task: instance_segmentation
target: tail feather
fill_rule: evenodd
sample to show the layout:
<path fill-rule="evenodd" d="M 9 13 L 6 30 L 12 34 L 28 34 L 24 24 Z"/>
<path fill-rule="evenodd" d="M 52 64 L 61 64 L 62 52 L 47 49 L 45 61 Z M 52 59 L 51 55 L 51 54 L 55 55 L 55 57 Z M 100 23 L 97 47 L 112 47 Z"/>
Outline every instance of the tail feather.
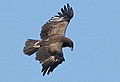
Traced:
<path fill-rule="evenodd" d="M 38 40 L 28 39 L 25 43 L 25 47 L 23 48 L 23 52 L 27 55 L 29 56 L 33 54 L 37 51 L 40 46 L 40 40 Z"/>

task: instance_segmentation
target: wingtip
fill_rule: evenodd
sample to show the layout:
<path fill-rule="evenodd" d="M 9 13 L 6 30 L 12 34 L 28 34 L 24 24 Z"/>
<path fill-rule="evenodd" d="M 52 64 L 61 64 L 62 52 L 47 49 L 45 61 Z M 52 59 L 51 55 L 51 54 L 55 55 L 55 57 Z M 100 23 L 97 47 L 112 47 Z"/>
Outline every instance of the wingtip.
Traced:
<path fill-rule="evenodd" d="M 69 3 L 66 4 L 69 5 Z"/>
<path fill-rule="evenodd" d="M 73 9 L 69 4 L 68 2 L 66 6 L 65 4 L 63 8 L 61 8 L 61 12 L 58 12 L 58 16 L 60 17 L 64 17 L 66 20 L 70 21 L 74 14 Z"/>

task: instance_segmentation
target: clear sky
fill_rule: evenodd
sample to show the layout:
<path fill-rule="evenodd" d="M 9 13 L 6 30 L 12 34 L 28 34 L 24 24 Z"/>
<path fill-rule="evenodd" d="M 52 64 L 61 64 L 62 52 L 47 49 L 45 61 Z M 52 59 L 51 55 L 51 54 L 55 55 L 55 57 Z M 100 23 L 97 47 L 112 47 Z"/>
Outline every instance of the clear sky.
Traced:
<path fill-rule="evenodd" d="M 120 0 L 0 0 L 0 56 L 0 82 L 120 82 Z M 73 7 L 75 14 L 68 27 L 67 31 L 66 36 L 70 38 L 74 41 L 75 46 L 74 51 L 71 52 L 69 48 L 64 49 L 64 54 L 66 61 L 62 64 L 57 67 L 49 76 L 47 75 L 43 77 L 41 71 L 40 73 L 41 67 L 41 65 L 35 59 L 35 55 L 29 57 L 24 55 L 22 51 L 22 50 L 24 46 L 24 42 L 29 38 L 36 39 L 40 39 L 39 35 L 41 28 L 42 25 L 46 22 L 53 16 L 57 14 L 57 13 L 63 5 L 67 4 L 68 3 Z"/>

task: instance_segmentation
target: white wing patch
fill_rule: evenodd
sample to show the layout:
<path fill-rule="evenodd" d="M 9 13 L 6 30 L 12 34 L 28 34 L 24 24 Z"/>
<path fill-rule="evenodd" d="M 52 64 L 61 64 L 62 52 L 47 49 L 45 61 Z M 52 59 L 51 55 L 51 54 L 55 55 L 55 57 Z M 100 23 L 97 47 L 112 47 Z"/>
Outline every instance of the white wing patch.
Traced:
<path fill-rule="evenodd" d="M 50 56 L 50 57 L 42 62 L 43 65 L 45 62 L 51 61 L 55 61 L 55 57 L 54 56 Z"/>
<path fill-rule="evenodd" d="M 35 48 L 39 48 L 40 47 L 39 42 L 41 41 L 39 41 L 35 43 L 33 47 Z"/>
<path fill-rule="evenodd" d="M 62 21 L 64 17 L 52 17 L 49 21 L 49 22 L 52 21 Z"/>

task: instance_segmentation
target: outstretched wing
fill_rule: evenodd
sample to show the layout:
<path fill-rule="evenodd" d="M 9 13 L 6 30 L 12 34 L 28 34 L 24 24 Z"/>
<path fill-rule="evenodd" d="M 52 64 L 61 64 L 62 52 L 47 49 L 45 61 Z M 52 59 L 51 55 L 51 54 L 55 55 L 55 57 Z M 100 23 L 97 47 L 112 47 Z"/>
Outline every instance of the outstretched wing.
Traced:
<path fill-rule="evenodd" d="M 42 67 L 43 67 L 41 72 L 43 72 L 43 76 L 47 73 L 48 74 L 53 71 L 56 67 L 64 61 L 64 59 L 61 47 L 62 47 L 61 44 L 62 43 L 57 42 L 55 43 L 53 43 L 48 46 L 42 47 L 41 46 L 37 52 L 36 56 L 36 60 L 39 60 L 42 65 Z"/>
<path fill-rule="evenodd" d="M 61 8 L 61 12 L 58 12 L 58 15 L 55 16 L 50 19 L 47 23 L 42 26 L 41 34 L 40 35 L 42 39 L 45 39 L 53 35 L 63 35 L 64 36 L 66 31 L 67 25 L 68 25 L 70 21 L 73 16 L 74 13 L 73 12 L 72 6 L 71 8 L 68 3 L 66 7 L 65 5 L 64 8 Z"/>

